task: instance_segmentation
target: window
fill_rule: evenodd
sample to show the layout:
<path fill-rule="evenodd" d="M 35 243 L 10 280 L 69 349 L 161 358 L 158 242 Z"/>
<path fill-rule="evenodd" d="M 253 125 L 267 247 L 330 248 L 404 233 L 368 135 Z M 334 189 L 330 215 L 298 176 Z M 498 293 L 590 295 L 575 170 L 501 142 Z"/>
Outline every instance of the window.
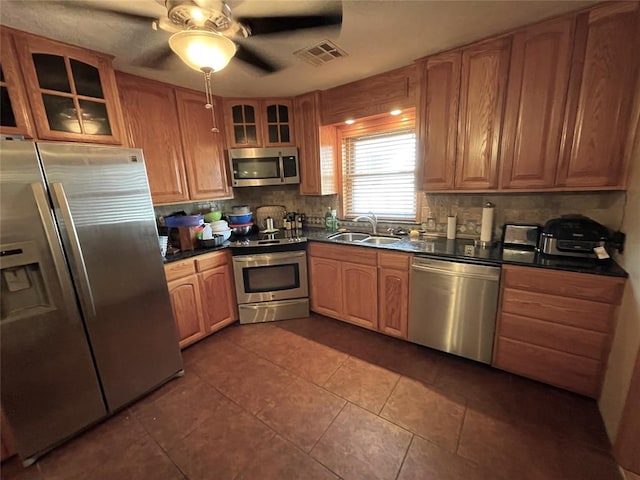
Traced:
<path fill-rule="evenodd" d="M 415 221 L 417 216 L 417 199 L 415 183 L 416 156 L 415 131 L 413 119 L 400 125 L 397 121 L 393 126 L 388 124 L 360 131 L 353 129 L 344 129 L 342 133 L 343 187 L 343 203 L 344 215 L 348 217 L 366 214 L 371 211 L 381 218 L 397 220 Z"/>

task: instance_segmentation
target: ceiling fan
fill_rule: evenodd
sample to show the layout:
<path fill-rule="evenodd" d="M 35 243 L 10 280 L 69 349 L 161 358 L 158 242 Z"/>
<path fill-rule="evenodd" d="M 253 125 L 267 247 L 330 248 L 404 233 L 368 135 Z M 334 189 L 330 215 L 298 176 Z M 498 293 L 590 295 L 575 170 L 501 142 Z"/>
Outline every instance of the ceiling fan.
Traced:
<path fill-rule="evenodd" d="M 229 4 L 223 0 L 154 0 L 167 8 L 167 15 L 159 18 L 114 10 L 109 7 L 90 2 L 84 3 L 86 9 L 104 11 L 138 21 L 148 22 L 156 30 L 162 30 L 173 34 L 169 41 L 163 48 L 143 57 L 139 65 L 151 68 L 163 68 L 172 56 L 172 50 L 178 54 L 186 64 L 198 71 L 202 68 L 190 64 L 173 46 L 179 42 L 173 40 L 179 38 L 184 43 L 189 36 L 198 34 L 219 40 L 220 47 L 226 50 L 227 63 L 232 57 L 252 66 L 264 73 L 272 73 L 282 69 L 242 41 L 248 38 L 265 35 L 286 33 L 292 31 L 322 27 L 340 26 L 342 22 L 342 1 L 329 1 L 329 11 L 325 8 L 323 13 L 302 15 L 256 16 L 247 15 L 240 17 L 233 16 Z M 312 7 L 315 2 L 308 2 Z M 250 0 L 244 0 L 249 5 Z M 236 4 L 244 2 L 240 0 Z M 216 71 L 221 69 L 212 68 Z"/>

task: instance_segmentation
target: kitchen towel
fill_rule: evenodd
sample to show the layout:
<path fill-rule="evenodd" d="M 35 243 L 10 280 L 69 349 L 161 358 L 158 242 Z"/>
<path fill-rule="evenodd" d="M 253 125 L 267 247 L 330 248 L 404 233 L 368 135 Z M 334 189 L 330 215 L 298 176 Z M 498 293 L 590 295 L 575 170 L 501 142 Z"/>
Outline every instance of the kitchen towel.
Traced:
<path fill-rule="evenodd" d="M 481 228 L 480 241 L 483 242 L 492 242 L 493 225 L 495 205 L 488 201 L 483 208 Z"/>

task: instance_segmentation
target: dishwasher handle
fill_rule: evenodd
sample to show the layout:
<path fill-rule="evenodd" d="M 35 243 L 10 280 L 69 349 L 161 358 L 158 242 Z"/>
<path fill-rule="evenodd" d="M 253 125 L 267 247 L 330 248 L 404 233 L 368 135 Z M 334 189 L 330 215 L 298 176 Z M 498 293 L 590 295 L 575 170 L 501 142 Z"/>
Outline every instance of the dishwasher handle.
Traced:
<path fill-rule="evenodd" d="M 492 281 L 499 281 L 500 275 L 500 267 L 481 267 L 488 272 L 468 272 L 452 270 L 447 268 L 439 268 L 436 266 L 426 266 L 413 264 L 411 268 L 413 271 L 429 273 L 436 273 L 434 274 L 463 278 L 468 278 Z"/>

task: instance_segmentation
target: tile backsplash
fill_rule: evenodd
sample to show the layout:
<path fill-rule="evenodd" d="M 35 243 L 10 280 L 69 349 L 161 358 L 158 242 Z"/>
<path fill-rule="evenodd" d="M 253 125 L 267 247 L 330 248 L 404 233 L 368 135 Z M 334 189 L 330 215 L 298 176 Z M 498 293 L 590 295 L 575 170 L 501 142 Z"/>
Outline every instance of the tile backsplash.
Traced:
<path fill-rule="evenodd" d="M 494 238 L 499 240 L 503 223 L 533 223 L 544 224 L 547 220 L 567 214 L 582 214 L 616 231 L 621 228 L 626 197 L 625 192 L 613 192 L 545 193 L 439 194 L 423 194 L 419 225 L 426 222 L 430 218 L 434 219 L 433 230 L 437 232 L 446 232 L 447 215 L 457 215 L 458 231 L 471 236 L 479 236 L 483 205 L 487 202 L 495 204 Z M 310 226 L 321 226 L 327 207 L 337 208 L 339 203 L 338 195 L 318 196 L 301 196 L 297 185 L 282 186 L 248 187 L 234 189 L 234 199 L 207 201 L 154 207 L 156 216 L 165 216 L 177 211 L 184 211 L 189 214 L 207 212 L 214 208 L 228 213 L 233 205 L 249 205 L 253 210 L 260 205 L 283 205 L 288 212 L 305 212 Z M 353 222 L 341 221 L 341 225 L 354 226 Z M 382 223 L 385 227 L 393 224 Z M 369 225 L 361 224 L 365 229 Z"/>

